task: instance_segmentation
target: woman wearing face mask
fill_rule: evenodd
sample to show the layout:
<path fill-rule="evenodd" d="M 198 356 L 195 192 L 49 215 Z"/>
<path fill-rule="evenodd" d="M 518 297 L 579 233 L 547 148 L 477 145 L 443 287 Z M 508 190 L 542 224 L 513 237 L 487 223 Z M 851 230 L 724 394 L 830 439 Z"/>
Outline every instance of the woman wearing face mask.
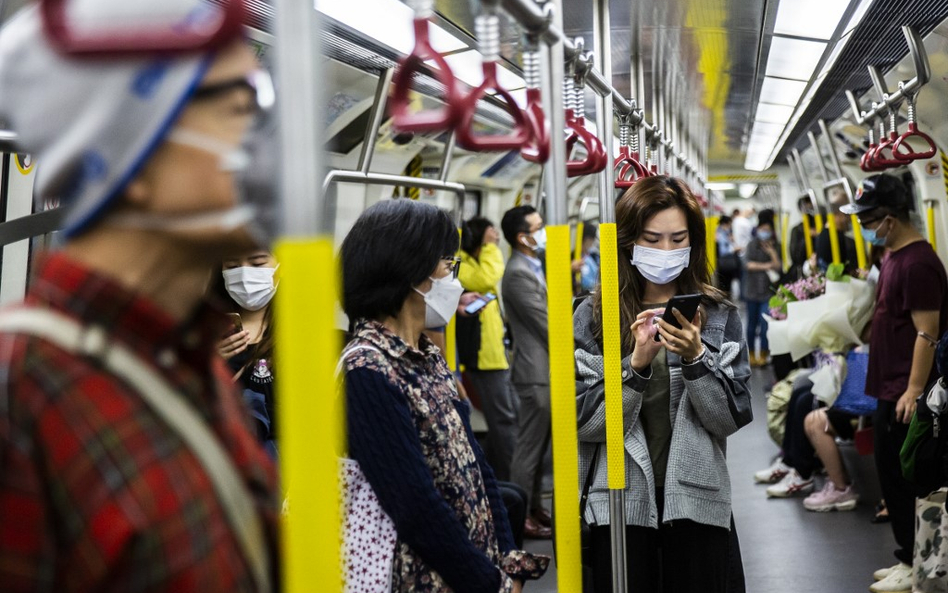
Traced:
<path fill-rule="evenodd" d="M 524 581 L 541 577 L 549 560 L 515 548 L 507 515 L 492 472 L 471 430 L 467 405 L 458 398 L 454 378 L 441 353 L 422 332 L 427 328 L 443 327 L 455 313 L 463 289 L 457 278 L 459 259 L 454 257 L 459 245 L 458 231 L 447 214 L 433 206 L 407 199 L 377 203 L 361 215 L 342 244 L 343 300 L 353 338 L 341 354 L 346 383 L 348 456 L 357 461 L 387 514 L 392 518 L 397 534 L 392 580 L 392 591 L 468 592 L 519 591 Z"/>
<path fill-rule="evenodd" d="M 265 250 L 256 250 L 233 259 L 225 260 L 222 266 L 221 281 L 227 296 L 227 308 L 233 317 L 231 333 L 218 344 L 218 352 L 227 362 L 234 375 L 234 381 L 239 383 L 256 424 L 258 437 L 261 442 L 272 455 L 276 454 L 276 437 L 273 374 L 273 309 L 271 303 L 277 288 L 274 276 L 279 266 L 271 253 Z"/>
<path fill-rule="evenodd" d="M 764 316 L 769 307 L 769 300 L 774 293 L 771 287 L 772 283 L 778 280 L 782 265 L 775 239 L 772 219 L 761 219 L 756 229 L 756 236 L 748 245 L 746 253 L 746 271 L 744 283 L 744 298 L 747 309 L 747 344 L 750 351 L 750 365 L 755 366 L 763 366 L 768 364 L 769 352 L 769 343 L 767 337 L 768 324 Z M 754 348 L 759 339 L 759 348 Z"/>
<path fill-rule="evenodd" d="M 705 253 L 705 222 L 697 201 L 682 180 L 657 175 L 637 182 L 616 204 L 618 242 L 626 478 L 625 509 L 629 589 L 635 591 L 723 593 L 743 590 L 743 574 L 731 512 L 730 487 L 725 455 L 727 437 L 751 420 L 747 354 L 739 312 L 712 286 Z M 611 551 L 602 342 L 603 338 L 601 287 L 577 308 L 574 319 L 577 367 L 578 434 L 580 442 L 580 480 L 584 482 L 594 464 L 593 480 L 584 517 L 592 526 L 595 593 L 611 592 Z M 659 318 L 667 301 L 679 294 L 702 294 L 701 308 L 692 320 L 674 310 L 670 311 L 681 325 L 681 330 Z"/>

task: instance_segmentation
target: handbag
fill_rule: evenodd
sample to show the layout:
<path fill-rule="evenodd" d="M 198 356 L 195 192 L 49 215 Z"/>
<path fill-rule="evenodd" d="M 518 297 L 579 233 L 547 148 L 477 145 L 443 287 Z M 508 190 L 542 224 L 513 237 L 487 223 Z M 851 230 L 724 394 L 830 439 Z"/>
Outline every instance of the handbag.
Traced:
<path fill-rule="evenodd" d="M 946 511 L 946 499 L 948 499 L 948 488 L 943 488 L 916 500 L 916 527 L 913 560 L 913 592 L 918 593 L 948 593 L 948 511 Z"/>
<path fill-rule="evenodd" d="M 917 400 L 917 405 L 900 452 L 900 460 L 903 476 L 918 487 L 921 494 L 925 494 L 948 484 L 948 409 L 943 409 L 943 404 L 935 409 L 931 409 L 929 395 L 940 389 L 943 398 L 945 389 L 940 378 L 932 387 L 924 392 Z"/>
<path fill-rule="evenodd" d="M 838 396 L 832 405 L 833 409 L 857 416 L 870 416 L 875 412 L 878 400 L 865 394 L 865 388 L 869 356 L 868 352 L 861 352 L 852 349 L 846 356 L 847 371 Z"/>
<path fill-rule="evenodd" d="M 375 493 L 356 460 L 342 456 L 339 461 L 340 479 L 341 515 L 343 523 L 340 560 L 345 581 L 344 593 L 386 593 L 390 591 L 397 534 L 394 524 L 382 508 Z M 359 350 L 378 350 L 370 346 L 357 345 L 343 351 L 335 375 L 341 378 L 343 363 L 348 355 Z"/>

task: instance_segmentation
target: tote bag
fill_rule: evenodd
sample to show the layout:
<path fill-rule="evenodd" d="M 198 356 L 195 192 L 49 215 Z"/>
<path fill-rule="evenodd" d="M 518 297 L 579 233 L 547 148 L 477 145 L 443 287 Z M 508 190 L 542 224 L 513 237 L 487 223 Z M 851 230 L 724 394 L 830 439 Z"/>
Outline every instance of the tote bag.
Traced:
<path fill-rule="evenodd" d="M 945 506 L 948 495 L 948 488 L 943 488 L 925 497 L 916 499 L 916 525 L 913 566 L 913 592 L 918 593 L 948 593 L 948 513 Z"/>
<path fill-rule="evenodd" d="M 341 513 L 343 524 L 341 558 L 343 575 L 345 579 L 344 593 L 388 593 L 391 589 L 392 572 L 397 535 L 394 524 L 382 508 L 376 495 L 356 460 L 344 457 L 339 460 L 341 495 Z M 358 350 L 377 350 L 371 347 L 357 345 L 343 352 L 336 373 L 337 377 L 341 377 L 343 363 L 348 355 Z"/>

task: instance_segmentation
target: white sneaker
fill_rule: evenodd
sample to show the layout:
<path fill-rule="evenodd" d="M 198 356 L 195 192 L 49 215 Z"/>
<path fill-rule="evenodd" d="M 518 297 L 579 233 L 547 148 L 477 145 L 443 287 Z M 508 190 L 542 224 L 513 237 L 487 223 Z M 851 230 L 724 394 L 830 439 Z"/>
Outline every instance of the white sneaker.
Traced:
<path fill-rule="evenodd" d="M 887 568 L 878 569 L 873 573 L 873 577 L 876 581 L 880 581 L 884 579 L 893 571 L 903 563 L 899 563 Z"/>
<path fill-rule="evenodd" d="M 852 484 L 841 490 L 836 488 L 831 480 L 826 480 L 823 489 L 808 496 L 802 503 L 807 510 L 819 512 L 826 512 L 835 510 L 842 511 L 847 511 L 855 509 L 859 496 L 854 490 Z"/>
<path fill-rule="evenodd" d="M 912 567 L 901 562 L 900 564 L 892 568 L 885 578 L 873 584 L 869 588 L 872 593 L 911 593 L 912 589 Z"/>
<path fill-rule="evenodd" d="M 777 482 L 789 473 L 790 467 L 783 463 L 782 457 L 778 457 L 776 461 L 769 467 L 754 474 L 754 479 L 755 483 L 773 484 Z"/>
<path fill-rule="evenodd" d="M 778 483 L 768 487 L 766 490 L 768 497 L 772 497 L 785 498 L 797 495 L 808 494 L 814 489 L 813 480 L 812 478 L 804 480 L 795 469 L 790 468 L 789 472 Z"/>

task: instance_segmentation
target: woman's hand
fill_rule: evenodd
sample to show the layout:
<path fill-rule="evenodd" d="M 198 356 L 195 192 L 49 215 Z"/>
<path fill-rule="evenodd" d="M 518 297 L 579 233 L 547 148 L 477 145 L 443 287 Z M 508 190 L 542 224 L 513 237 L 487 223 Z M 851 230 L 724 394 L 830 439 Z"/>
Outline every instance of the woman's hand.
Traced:
<path fill-rule="evenodd" d="M 644 311 L 638 315 L 631 328 L 635 340 L 635 344 L 631 360 L 631 366 L 637 372 L 642 372 L 645 368 L 649 367 L 662 346 L 661 342 L 655 341 L 654 337 L 658 328 L 654 323 L 654 319 L 663 312 L 662 308 Z"/>
<path fill-rule="evenodd" d="M 693 361 L 700 356 L 704 349 L 701 339 L 700 330 L 700 310 L 696 314 L 694 319 L 689 322 L 678 310 L 673 308 L 672 313 L 681 325 L 681 329 L 677 328 L 663 320 L 659 320 L 659 333 L 666 348 L 687 361 Z"/>
<path fill-rule="evenodd" d="M 244 351 L 248 347 L 250 340 L 250 334 L 248 330 L 243 330 L 225 338 L 218 343 L 217 350 L 221 357 L 227 360 Z"/>

